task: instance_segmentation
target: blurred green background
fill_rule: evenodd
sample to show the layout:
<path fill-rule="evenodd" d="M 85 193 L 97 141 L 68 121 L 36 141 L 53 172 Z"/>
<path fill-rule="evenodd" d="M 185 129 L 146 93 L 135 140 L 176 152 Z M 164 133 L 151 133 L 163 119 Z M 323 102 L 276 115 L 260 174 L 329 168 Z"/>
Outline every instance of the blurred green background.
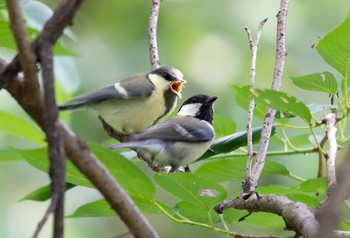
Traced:
<path fill-rule="evenodd" d="M 201 0 L 164 0 L 161 6 L 158 31 L 158 41 L 161 64 L 174 66 L 182 70 L 187 81 L 180 104 L 188 97 L 197 93 L 202 93 L 220 96 L 215 105 L 215 112 L 231 118 L 237 122 L 237 130 L 244 130 L 246 126 L 246 111 L 240 108 L 234 100 L 234 92 L 229 86 L 249 84 L 249 75 L 251 55 L 244 26 L 251 28 L 254 37 L 259 22 L 266 17 L 269 18 L 264 28 L 258 49 L 256 87 L 270 88 L 272 78 L 275 52 L 276 15 L 279 8 L 279 1 L 248 0 L 244 1 L 234 0 L 209 1 Z M 74 62 L 62 67 L 58 76 L 64 89 L 75 95 L 113 83 L 133 74 L 150 70 L 147 36 L 147 29 L 150 0 L 120 0 L 116 1 L 86 1 L 81 8 L 71 29 L 76 36 L 75 40 L 63 36 L 64 44 L 75 53 Z M 287 56 L 282 90 L 296 96 L 306 103 L 329 103 L 329 99 L 323 94 L 311 93 L 298 89 L 293 85 L 288 77 L 329 70 L 338 76 L 334 70 L 324 63 L 317 53 L 311 46 L 343 20 L 346 16 L 350 6 L 350 2 L 345 0 L 332 1 L 322 0 L 295 0 L 290 3 L 287 24 Z M 0 237 L 30 237 L 49 203 L 27 202 L 16 202 L 34 189 L 49 183 L 48 176 L 36 170 L 24 162 L 2 163 L 0 167 L 0 212 Z M 116 218 L 98 218 L 68 219 L 66 221 L 66 237 L 114 237 L 127 232 L 127 228 Z M 85 140 L 104 143 L 112 142 L 101 127 L 94 113 L 82 111 L 71 114 L 68 125 Z M 225 237 L 211 231 L 191 226 L 175 224 L 163 216 L 147 216 L 162 237 Z M 288 166 L 292 172 L 302 177 L 309 178 L 316 176 L 317 159 L 314 155 L 276 158 Z M 69 214 L 82 204 L 101 197 L 96 191 L 85 188 L 75 188 L 66 195 L 66 213 Z M 3 89 L 0 93 L 0 110 L 26 116 L 23 112 Z M 16 146 L 22 148 L 31 146 L 25 142 L 0 132 L 0 147 Z M 233 225 L 236 231 L 247 231 L 251 233 L 264 234 L 262 229 Z M 274 184 L 291 183 L 280 178 L 272 177 L 264 183 Z M 41 237 L 50 237 L 52 225 L 46 225 Z M 10 60 L 14 52 L 1 48 L 0 53 Z M 54 9 L 60 1 L 42 1 Z M 61 115 L 68 121 L 69 112 Z M 254 126 L 259 126 L 261 121 L 255 119 Z M 238 185 L 235 191 L 240 191 Z M 65 99 L 59 98 L 59 102 Z"/>

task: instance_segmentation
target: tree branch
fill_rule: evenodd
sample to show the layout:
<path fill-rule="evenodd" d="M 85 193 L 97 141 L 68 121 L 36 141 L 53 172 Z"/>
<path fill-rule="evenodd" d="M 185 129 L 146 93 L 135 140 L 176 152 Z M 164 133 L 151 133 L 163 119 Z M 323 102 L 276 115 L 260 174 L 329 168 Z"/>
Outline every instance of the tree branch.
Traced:
<path fill-rule="evenodd" d="M 250 76 L 250 81 L 251 87 L 254 87 L 255 83 L 256 67 L 256 62 L 258 46 L 263 27 L 267 20 L 267 18 L 266 18 L 260 22 L 259 25 L 255 41 L 252 38 L 251 31 L 246 27 L 244 28 L 247 34 L 250 48 L 252 53 L 251 65 Z M 246 128 L 247 130 L 247 145 L 248 155 L 247 162 L 245 170 L 246 170 L 246 179 L 248 179 L 251 175 L 251 169 L 253 157 L 254 156 L 253 149 L 252 127 L 255 104 L 254 99 L 250 99 L 248 114 L 248 120 Z"/>
<path fill-rule="evenodd" d="M 159 237 L 152 227 L 122 188 L 114 179 L 104 166 L 93 155 L 86 144 L 82 141 L 74 134 L 60 123 L 56 124 L 62 134 L 64 142 L 64 148 L 67 155 L 78 168 L 96 187 L 100 191 L 129 228 L 132 234 L 136 237 Z M 45 115 L 43 111 L 43 101 L 41 97 L 33 98 L 36 93 L 40 96 L 38 88 L 31 92 L 25 90 L 31 82 L 27 81 L 16 75 L 21 69 L 17 55 L 9 65 L 2 59 L 0 59 L 0 88 L 5 87 L 23 108 L 38 124 L 41 128 L 45 128 Z M 45 25 L 43 30 L 32 44 L 32 47 L 36 55 L 35 61 L 38 59 L 38 53 L 43 44 L 49 44 L 53 45 L 68 24 L 71 24 L 74 16 L 83 0 L 64 0 L 52 16 Z M 25 98 L 30 98 L 30 100 L 25 100 Z"/>
<path fill-rule="evenodd" d="M 241 197 L 234 199 L 229 199 L 214 208 L 218 213 L 222 213 L 224 209 L 229 208 L 233 208 L 242 210 L 246 210 L 251 213 L 254 212 L 266 212 L 276 214 L 283 217 L 286 224 L 286 228 L 291 229 L 297 233 L 297 235 L 301 235 L 305 238 L 315 238 L 318 230 L 318 223 L 315 218 L 313 211 L 307 206 L 303 203 L 297 202 L 292 201 L 285 197 L 274 195 L 266 195 L 258 196 L 254 194 L 246 199 L 241 196 Z"/>
<path fill-rule="evenodd" d="M 47 139 L 48 145 L 50 164 L 49 172 L 52 183 L 52 197 L 57 197 L 57 203 L 52 212 L 54 212 L 54 238 L 63 238 L 64 220 L 64 202 L 65 182 L 66 164 L 62 138 L 61 134 L 57 127 L 58 121 L 58 111 L 55 96 L 54 80 L 53 61 L 53 45 L 50 43 L 44 43 L 41 47 L 39 54 L 39 56 L 42 68 L 42 73 L 44 89 L 44 109 L 46 117 L 45 131 Z"/>
<path fill-rule="evenodd" d="M 349 146 L 346 156 L 337 171 L 337 175 L 338 182 L 336 187 L 332 191 L 329 195 L 327 200 L 317 211 L 316 215 L 320 224 L 320 229 L 318 233 L 318 238 L 327 238 L 332 236 L 332 232 L 336 227 L 339 221 L 339 216 L 341 209 L 342 205 L 344 204 L 344 200 L 348 199 L 349 197 L 350 186 L 349 182 L 350 176 L 350 148 Z"/>
<path fill-rule="evenodd" d="M 242 193 L 249 193 L 254 192 L 258 182 L 262 169 L 263 169 L 269 144 L 273 123 L 275 115 L 275 110 L 270 108 L 266 113 L 264 121 L 258 148 L 256 160 L 253 167 L 251 175 L 245 182 L 243 185 Z M 286 53 L 286 45 L 285 41 L 286 31 L 286 21 L 288 9 L 289 0 L 281 0 L 281 3 L 279 12 L 277 15 L 277 30 L 276 51 L 276 55 L 272 87 L 273 90 L 279 90 L 281 85 L 283 72 L 284 68 L 284 64 Z"/>
<path fill-rule="evenodd" d="M 336 154 L 338 149 L 338 145 L 336 139 L 336 135 L 337 129 L 335 126 L 336 121 L 337 123 L 337 118 L 335 113 L 332 112 L 325 116 L 324 120 L 323 120 L 326 126 L 325 127 L 326 134 L 329 144 L 329 149 L 326 155 L 326 160 L 328 176 L 328 194 L 329 196 L 332 192 L 332 191 L 336 185 L 337 181 L 336 180 L 336 171 L 335 166 Z"/>
<path fill-rule="evenodd" d="M 151 0 L 151 7 L 149 19 L 148 32 L 149 45 L 151 66 L 152 70 L 154 70 L 160 67 L 160 62 L 158 53 L 157 38 L 157 26 L 159 13 L 160 5 L 161 0 Z"/>

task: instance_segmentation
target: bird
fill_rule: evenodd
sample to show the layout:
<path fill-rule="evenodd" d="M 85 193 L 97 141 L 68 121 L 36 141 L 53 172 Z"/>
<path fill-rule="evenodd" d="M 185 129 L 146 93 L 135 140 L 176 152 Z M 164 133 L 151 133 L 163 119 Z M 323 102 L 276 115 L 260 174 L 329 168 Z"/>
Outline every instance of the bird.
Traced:
<path fill-rule="evenodd" d="M 218 96 L 210 96 L 202 94 L 198 94 L 191 97 L 184 102 L 180 108 L 176 116 L 154 125 L 141 132 L 126 135 L 122 143 L 111 145 L 110 148 L 115 150 L 123 148 L 129 148 L 136 151 L 138 155 L 142 157 L 154 171 L 159 171 L 174 172 L 183 167 L 188 168 L 188 165 L 198 159 L 209 147 L 216 134 L 212 125 L 213 121 L 213 103 L 217 100 Z"/>
<path fill-rule="evenodd" d="M 123 133 L 133 133 L 142 131 L 158 122 L 158 121 L 172 112 L 175 108 L 177 103 L 177 99 L 182 97 L 181 93 L 183 86 L 186 81 L 182 72 L 174 67 L 164 66 L 147 73 L 134 75 L 112 85 L 107 86 L 98 90 L 78 96 L 69 101 L 58 106 L 58 110 L 91 109 L 96 110 L 101 118 L 114 129 Z"/>

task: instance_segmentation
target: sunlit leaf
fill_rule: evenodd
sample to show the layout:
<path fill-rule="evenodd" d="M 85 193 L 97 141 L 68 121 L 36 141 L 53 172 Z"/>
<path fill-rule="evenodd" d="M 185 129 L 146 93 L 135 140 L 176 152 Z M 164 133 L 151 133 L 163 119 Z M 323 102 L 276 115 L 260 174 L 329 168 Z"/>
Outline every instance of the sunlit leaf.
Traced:
<path fill-rule="evenodd" d="M 23 157 L 19 155 L 16 151 L 10 150 L 0 150 L 0 162 L 10 162 L 23 161 L 24 159 Z"/>
<path fill-rule="evenodd" d="M 0 20 L 0 36 L 1 34 L 0 41 L 0 46 L 1 48 L 5 48 L 13 50 L 17 50 L 16 44 L 15 42 L 12 34 L 9 27 L 9 22 L 2 20 Z M 73 52 L 67 49 L 62 45 L 61 41 L 57 41 L 54 47 L 54 54 L 57 55 L 73 56 L 74 54 Z M 39 33 L 39 31 L 29 27 L 26 27 L 26 30 L 29 36 L 30 40 L 34 40 L 35 38 Z"/>
<path fill-rule="evenodd" d="M 305 121 L 310 125 L 312 117 L 310 111 L 307 107 L 303 102 L 298 102 L 296 98 L 292 96 L 288 96 L 286 93 L 267 89 L 262 90 L 262 89 L 251 88 L 250 86 L 239 87 L 237 86 L 233 86 L 236 92 L 246 96 L 246 97 L 250 97 L 254 98 L 257 102 L 264 103 L 270 107 L 280 111 L 289 113 L 299 117 Z"/>
<path fill-rule="evenodd" d="M 335 95 L 336 94 L 338 89 L 338 85 L 336 80 L 333 74 L 329 72 L 324 72 L 322 73 L 318 73 L 312 74 L 296 77 L 291 77 L 293 83 L 300 88 L 313 91 L 325 92 L 331 94 Z"/>

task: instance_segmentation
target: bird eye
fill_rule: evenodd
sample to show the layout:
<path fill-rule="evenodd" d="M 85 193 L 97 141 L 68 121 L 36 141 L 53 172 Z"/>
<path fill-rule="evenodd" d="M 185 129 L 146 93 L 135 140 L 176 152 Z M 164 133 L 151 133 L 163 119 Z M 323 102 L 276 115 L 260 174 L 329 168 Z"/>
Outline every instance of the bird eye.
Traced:
<path fill-rule="evenodd" d="M 194 97 L 191 101 L 191 103 L 197 103 L 197 99 L 195 98 Z"/>
<path fill-rule="evenodd" d="M 171 75 L 168 73 L 164 73 L 163 76 L 164 79 L 169 80 L 171 79 Z"/>

